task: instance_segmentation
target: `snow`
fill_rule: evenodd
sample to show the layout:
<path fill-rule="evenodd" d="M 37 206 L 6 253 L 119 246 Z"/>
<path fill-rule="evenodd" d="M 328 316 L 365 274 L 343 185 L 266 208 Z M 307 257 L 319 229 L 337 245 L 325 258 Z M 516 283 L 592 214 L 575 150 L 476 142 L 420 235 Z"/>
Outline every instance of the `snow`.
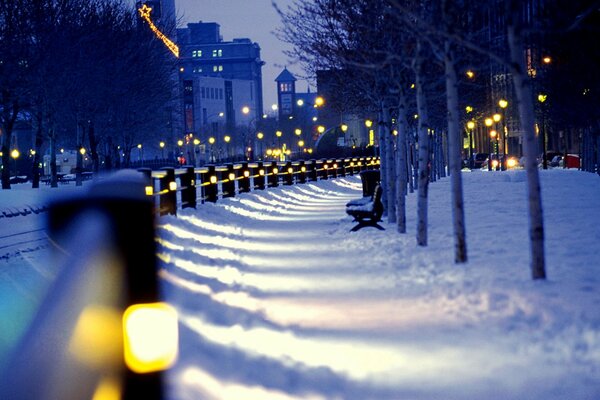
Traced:
<path fill-rule="evenodd" d="M 407 197 L 407 234 L 398 234 L 393 225 L 384 223 L 385 232 L 368 227 L 352 233 L 353 219 L 345 214 L 345 203 L 362 195 L 362 187 L 358 176 L 251 192 L 158 219 L 159 275 L 165 299 L 177 309 L 180 317 L 180 352 L 178 361 L 167 374 L 167 398 L 181 399 L 600 399 L 600 180 L 597 175 L 573 170 L 540 170 L 543 194 L 547 281 L 533 281 L 530 277 L 525 171 L 463 172 L 469 261 L 463 265 L 454 264 L 448 178 L 429 185 L 429 246 L 416 246 L 416 193 Z M 14 251 L 0 260 L 0 284 L 8 286 L 15 281 L 31 292 L 36 285 L 26 285 L 35 268 L 23 268 L 9 280 L 2 278 L 25 259 Z M 43 205 L 45 200 L 19 188 L 13 192 L 0 191 L 0 211 L 26 203 Z M 6 222 L 39 220 L 43 214 L 0 219 L 0 238 L 11 230 Z M 30 249 L 28 263 L 40 270 L 47 249 Z M 1 307 L 8 300 L 0 292 Z"/>

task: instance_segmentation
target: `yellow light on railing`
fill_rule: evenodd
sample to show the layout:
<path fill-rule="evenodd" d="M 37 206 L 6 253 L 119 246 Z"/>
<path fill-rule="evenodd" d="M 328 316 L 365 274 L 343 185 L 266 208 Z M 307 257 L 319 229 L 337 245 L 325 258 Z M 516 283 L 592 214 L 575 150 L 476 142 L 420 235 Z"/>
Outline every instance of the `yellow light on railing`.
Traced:
<path fill-rule="evenodd" d="M 153 195 L 153 187 L 151 186 L 146 186 L 145 189 L 145 194 L 149 196 Z"/>
<path fill-rule="evenodd" d="M 228 176 L 228 178 L 230 181 L 234 181 L 235 179 L 235 175 L 234 173 L 230 173 Z"/>
<path fill-rule="evenodd" d="M 176 360 L 178 353 L 178 319 L 176 310 L 171 306 L 165 303 L 134 304 L 126 310 L 123 317 L 124 351 L 125 362 L 129 369 L 137 373 L 145 373 L 164 370 L 171 366 Z"/>
<path fill-rule="evenodd" d="M 336 169 L 338 168 L 338 164 L 336 162 L 334 165 L 333 163 L 333 168 Z"/>
<path fill-rule="evenodd" d="M 264 176 L 265 174 L 265 173 L 264 169 L 260 169 L 258 172 L 259 172 L 259 176 Z"/>
<path fill-rule="evenodd" d="M 323 169 L 326 169 L 324 170 L 328 169 L 328 165 L 326 164 L 324 164 L 323 167 Z"/>
<path fill-rule="evenodd" d="M 358 164 L 358 166 L 362 166 L 362 162 L 359 161 Z"/>
<path fill-rule="evenodd" d="M 172 191 L 176 191 L 177 189 L 177 183 L 174 181 L 170 182 L 169 183 L 169 190 Z"/>
<path fill-rule="evenodd" d="M 247 170 L 246 169 L 243 173 L 244 177 L 248 178 L 250 176 L 250 172 Z"/>
<path fill-rule="evenodd" d="M 350 165 L 352 168 L 354 166 L 354 162 L 351 162 Z"/>
<path fill-rule="evenodd" d="M 213 175 L 213 176 L 210 177 L 210 183 L 212 184 L 216 184 L 218 180 L 217 181 L 217 177 Z"/>
<path fill-rule="evenodd" d="M 291 167 L 289 167 L 287 171 L 288 171 L 289 174 L 292 174 L 293 172 L 293 168 Z"/>
<path fill-rule="evenodd" d="M 194 179 L 193 178 L 190 182 L 191 186 L 195 186 L 195 184 L 196 184 Z"/>
<path fill-rule="evenodd" d="M 306 172 L 306 167 L 304 166 L 301 167 L 301 172 Z"/>
<path fill-rule="evenodd" d="M 272 172 L 274 173 L 272 174 L 278 174 L 279 170 L 278 172 L 278 168 L 273 168 Z"/>

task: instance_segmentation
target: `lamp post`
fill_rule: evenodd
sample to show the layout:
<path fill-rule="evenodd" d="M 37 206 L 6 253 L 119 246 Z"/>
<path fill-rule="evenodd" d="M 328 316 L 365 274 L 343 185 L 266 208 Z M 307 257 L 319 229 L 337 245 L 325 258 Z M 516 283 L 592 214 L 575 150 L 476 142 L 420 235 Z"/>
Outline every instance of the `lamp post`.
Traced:
<path fill-rule="evenodd" d="M 177 143 L 179 149 L 178 153 L 178 157 L 177 160 L 180 165 L 182 164 L 182 147 L 184 143 L 183 140 L 178 140 Z"/>
<path fill-rule="evenodd" d="M 496 152 L 497 160 L 496 171 L 499 171 L 500 169 L 499 147 L 500 134 L 501 133 L 497 133 L 496 140 Z M 494 123 L 495 121 L 495 125 L 496 131 L 498 128 L 498 124 L 501 120 L 502 119 L 500 114 L 497 113 L 492 116 Z M 504 154 L 504 158 L 506 159 L 506 154 Z"/>
<path fill-rule="evenodd" d="M 215 138 L 213 137 L 209 137 L 208 141 L 210 146 L 210 162 L 215 162 L 214 150 L 213 147 L 215 142 Z"/>
<path fill-rule="evenodd" d="M 229 135 L 225 135 L 224 138 L 224 140 L 226 144 L 226 155 L 228 159 L 230 156 L 230 149 L 229 144 L 231 140 L 231 137 Z"/>
<path fill-rule="evenodd" d="M 159 146 L 161 150 L 161 156 L 164 161 L 165 156 L 164 158 L 164 153 L 165 143 L 164 141 L 160 141 L 159 144 Z"/>
<path fill-rule="evenodd" d="M 264 135 L 262 132 L 258 132 L 257 135 L 257 137 L 259 145 L 259 159 L 262 159 L 263 157 L 263 151 L 262 146 Z"/>
<path fill-rule="evenodd" d="M 497 130 L 493 129 L 490 132 L 490 140 L 491 142 L 495 140 L 496 142 L 496 152 L 495 150 L 496 156 L 496 160 L 495 170 L 498 171 L 499 169 L 499 163 L 500 163 L 498 147 L 498 134 Z M 489 171 L 493 170 L 493 162 L 492 162 L 488 165 Z"/>
<path fill-rule="evenodd" d="M 538 100 L 541 104 L 541 125 L 540 140 L 542 141 L 543 159 L 543 169 L 547 169 L 547 137 L 545 117 L 545 103 L 547 99 L 547 95 L 542 93 L 538 94 Z"/>
<path fill-rule="evenodd" d="M 17 161 L 18 157 L 19 159 L 20 153 L 18 150 L 19 149 L 13 149 L 10 154 L 10 156 L 14 159 L 15 169 L 15 176 L 19 175 L 18 174 Z"/>
<path fill-rule="evenodd" d="M 503 169 L 506 169 L 506 162 L 508 154 L 508 131 L 506 121 L 506 109 L 508 105 L 508 101 L 504 99 L 500 99 L 498 104 L 501 109 L 502 115 L 502 124 L 501 129 L 502 127 L 503 143 L 503 151 L 505 155 L 505 161 L 502 165 Z"/>
<path fill-rule="evenodd" d="M 490 137 L 490 139 L 488 142 L 488 171 L 492 171 L 491 164 L 492 146 L 492 142 Z M 484 121 L 485 126 L 489 128 L 493 125 L 493 119 L 491 118 L 486 118 Z"/>
<path fill-rule="evenodd" d="M 474 144 L 473 135 L 475 126 L 475 122 L 473 121 L 468 121 L 467 123 L 467 127 L 469 135 L 469 169 L 473 169 L 474 165 L 473 154 Z"/>

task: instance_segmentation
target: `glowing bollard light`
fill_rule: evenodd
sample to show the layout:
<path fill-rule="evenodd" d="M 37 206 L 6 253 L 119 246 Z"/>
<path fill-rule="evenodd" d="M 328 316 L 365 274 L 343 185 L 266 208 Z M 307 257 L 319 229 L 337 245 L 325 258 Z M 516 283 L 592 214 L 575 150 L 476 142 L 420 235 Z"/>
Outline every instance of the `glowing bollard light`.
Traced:
<path fill-rule="evenodd" d="M 126 310 L 123 317 L 124 351 L 125 363 L 130 370 L 137 373 L 146 373 L 159 371 L 167 369 L 176 361 L 178 354 L 178 322 L 177 313 L 173 307 L 165 303 L 134 304 Z"/>

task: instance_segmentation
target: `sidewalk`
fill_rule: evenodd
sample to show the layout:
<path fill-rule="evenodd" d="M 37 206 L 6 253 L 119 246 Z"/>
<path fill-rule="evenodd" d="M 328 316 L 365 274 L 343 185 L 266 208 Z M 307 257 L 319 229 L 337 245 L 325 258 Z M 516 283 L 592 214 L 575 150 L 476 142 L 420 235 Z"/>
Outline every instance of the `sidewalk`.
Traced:
<path fill-rule="evenodd" d="M 560 263 L 549 262 L 551 282 L 530 282 L 523 180 L 521 174 L 473 175 L 465 176 L 471 261 L 465 266 L 454 266 L 447 179 L 430 185 L 430 247 L 417 248 L 414 236 L 415 194 L 408 197 L 408 235 L 397 235 L 394 226 L 384 223 L 384 233 L 370 227 L 351 234 L 352 221 L 344 212 L 345 202 L 362 194 L 358 176 L 258 191 L 179 213 L 178 218 L 164 217 L 159 220 L 159 254 L 165 298 L 179 309 L 182 331 L 180 360 L 169 374 L 169 399 L 254 399 L 482 399 L 526 398 L 531 399 L 586 399 L 600 394 L 600 381 L 596 373 L 600 363 L 600 297 L 597 289 L 581 288 L 598 273 L 600 259 L 590 251 L 579 256 L 588 264 L 569 264 L 590 266 L 570 276 L 563 274 Z M 493 227 L 510 225 L 511 231 L 499 245 L 478 233 Z M 550 176 L 548 190 L 554 192 L 574 177 L 586 180 L 595 176 L 574 175 Z M 563 239 L 548 231 L 549 257 L 565 256 L 554 244 Z M 556 218 L 566 209 L 550 200 L 545 204 L 548 217 Z M 503 197 L 485 203 L 477 199 L 483 194 L 502 193 Z M 502 221 L 485 217 L 491 208 L 504 217 Z M 576 189 L 598 194 L 600 186 Z M 592 236 L 600 233 L 600 228 L 585 227 Z M 600 214 L 600 205 L 591 212 Z"/>

